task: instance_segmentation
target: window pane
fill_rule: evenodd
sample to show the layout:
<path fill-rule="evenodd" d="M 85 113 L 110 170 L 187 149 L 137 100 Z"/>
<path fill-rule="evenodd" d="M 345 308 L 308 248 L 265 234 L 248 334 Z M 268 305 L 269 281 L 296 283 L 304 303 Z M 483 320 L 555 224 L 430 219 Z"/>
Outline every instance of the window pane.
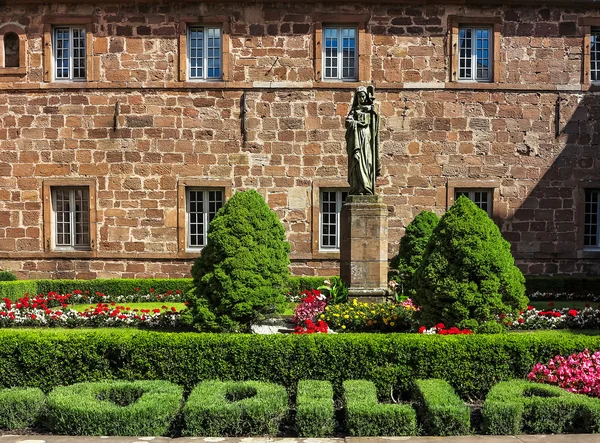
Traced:
<path fill-rule="evenodd" d="M 10 32 L 4 35 L 4 67 L 19 67 L 19 39 L 17 34 L 13 32 Z"/>
<path fill-rule="evenodd" d="M 591 81 L 599 81 L 600 79 L 600 38 L 599 40 L 600 32 L 600 28 L 592 28 L 590 39 L 590 55 L 591 65 L 590 69 Z"/>
<path fill-rule="evenodd" d="M 339 249 L 340 239 L 340 213 L 343 202 L 348 195 L 348 191 L 330 190 L 322 190 L 320 194 L 320 247 L 324 249 L 331 249 L 335 250 Z"/>
<path fill-rule="evenodd" d="M 188 248 L 199 248 L 206 245 L 206 241 L 209 225 L 216 215 L 219 209 L 223 206 L 224 200 L 224 192 L 219 190 L 187 189 L 187 214 Z"/>
<path fill-rule="evenodd" d="M 588 190 L 585 191 L 585 206 L 584 229 L 584 246 L 591 246 L 595 247 L 598 246 L 598 200 L 600 193 L 598 190 Z"/>
<path fill-rule="evenodd" d="M 71 188 L 59 187 L 57 188 L 52 188 L 52 193 L 54 217 L 54 230 L 55 234 L 54 241 L 56 247 L 74 249 L 90 248 L 90 213 L 89 188 Z"/>
<path fill-rule="evenodd" d="M 459 28 L 459 79 L 472 79 L 472 29 L 468 28 Z"/>

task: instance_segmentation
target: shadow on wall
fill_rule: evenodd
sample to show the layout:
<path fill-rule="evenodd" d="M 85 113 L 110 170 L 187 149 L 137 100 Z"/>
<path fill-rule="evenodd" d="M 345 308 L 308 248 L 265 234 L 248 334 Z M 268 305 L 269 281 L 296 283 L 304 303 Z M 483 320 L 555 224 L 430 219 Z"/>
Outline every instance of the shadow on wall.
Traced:
<path fill-rule="evenodd" d="M 508 176 L 501 185 L 501 199 L 510 205 L 510 199 L 523 202 L 501 222 L 503 235 L 512 245 L 512 250 L 518 265 L 525 274 L 581 274 L 590 275 L 600 273 L 600 249 L 593 251 L 588 250 L 600 244 L 600 237 L 592 234 L 598 233 L 598 201 L 600 194 L 592 191 L 600 189 L 600 92 L 593 91 L 584 93 L 537 94 L 538 104 L 531 94 L 524 95 L 530 102 L 522 103 L 523 113 L 530 119 L 515 120 L 516 127 L 507 127 L 508 141 L 516 143 L 518 160 Z M 503 188 L 510 189 L 514 195 L 503 195 Z"/>

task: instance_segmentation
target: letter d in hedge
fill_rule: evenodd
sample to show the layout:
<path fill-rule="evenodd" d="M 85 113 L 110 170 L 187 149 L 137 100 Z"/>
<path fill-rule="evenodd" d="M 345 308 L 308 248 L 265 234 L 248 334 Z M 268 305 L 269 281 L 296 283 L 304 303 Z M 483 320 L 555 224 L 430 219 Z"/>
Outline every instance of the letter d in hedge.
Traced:
<path fill-rule="evenodd" d="M 273 434 L 278 434 L 279 424 L 288 413 L 288 397 L 285 387 L 271 383 L 252 381 L 239 382 L 231 381 L 205 381 L 197 385 L 190 395 L 183 409 L 184 423 L 183 436 L 231 436 Z"/>
<path fill-rule="evenodd" d="M 373 382 L 361 380 L 351 380 L 343 383 L 346 424 L 349 434 L 355 436 L 393 436 L 416 435 L 417 429 L 416 412 L 411 406 L 402 404 L 382 404 L 378 403 L 375 386 Z"/>

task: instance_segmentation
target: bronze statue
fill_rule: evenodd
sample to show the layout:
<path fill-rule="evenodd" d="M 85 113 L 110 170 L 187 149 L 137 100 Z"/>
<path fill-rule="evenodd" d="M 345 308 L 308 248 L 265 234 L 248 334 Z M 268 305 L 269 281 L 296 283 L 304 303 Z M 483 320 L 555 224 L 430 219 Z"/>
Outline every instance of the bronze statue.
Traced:
<path fill-rule="evenodd" d="M 346 146 L 348 157 L 348 181 L 350 185 L 350 195 L 374 195 L 376 177 L 381 175 L 379 155 L 379 116 L 375 107 L 374 86 L 360 86 L 356 90 L 353 100 L 352 106 L 346 119 Z"/>

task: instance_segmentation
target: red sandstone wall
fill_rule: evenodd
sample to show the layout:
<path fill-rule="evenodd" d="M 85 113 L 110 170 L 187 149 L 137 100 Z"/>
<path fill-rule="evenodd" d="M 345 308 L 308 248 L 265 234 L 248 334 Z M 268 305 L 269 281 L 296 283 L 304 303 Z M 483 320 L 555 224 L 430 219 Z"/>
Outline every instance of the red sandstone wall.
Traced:
<path fill-rule="evenodd" d="M 345 179 L 344 121 L 355 84 L 328 84 L 314 80 L 313 53 L 314 19 L 321 13 L 368 14 L 370 74 L 380 102 L 383 175 L 377 184 L 389 207 L 390 256 L 395 254 L 404 228 L 422 208 L 444 213 L 450 188 L 490 183 L 496 190 L 495 216 L 523 269 L 531 273 L 578 273 L 599 271 L 599 255 L 582 251 L 582 189 L 600 186 L 598 151 L 598 97 L 582 83 L 583 27 L 577 23 L 582 16 L 600 16 L 597 11 L 532 7 L 483 8 L 451 6 L 340 6 L 333 9 L 323 5 L 279 4 L 274 6 L 84 5 L 0 6 L 0 23 L 16 22 L 27 28 L 28 70 L 26 77 L 0 76 L 0 267 L 18 271 L 22 277 L 184 276 L 192 257 L 178 252 L 177 184 L 189 178 L 229 180 L 234 190 L 254 188 L 261 192 L 287 228 L 294 273 L 329 275 L 338 272 L 335 256 L 326 256 L 313 248 L 313 189 Z M 93 254 L 44 252 L 42 188 L 45 179 L 93 177 L 97 192 L 97 245 Z M 178 26 L 182 16 L 231 16 L 231 79 L 226 85 L 178 82 Z M 49 15 L 94 15 L 94 56 L 98 82 L 64 84 L 43 82 L 43 19 Z M 449 15 L 500 17 L 502 33 L 498 83 L 482 84 L 450 83 L 450 56 L 445 49 Z M 248 110 L 246 143 L 241 135 L 240 100 L 245 91 Z M 560 135 L 555 137 L 556 98 L 560 98 Z M 113 130 L 115 102 L 119 102 L 118 130 Z"/>

